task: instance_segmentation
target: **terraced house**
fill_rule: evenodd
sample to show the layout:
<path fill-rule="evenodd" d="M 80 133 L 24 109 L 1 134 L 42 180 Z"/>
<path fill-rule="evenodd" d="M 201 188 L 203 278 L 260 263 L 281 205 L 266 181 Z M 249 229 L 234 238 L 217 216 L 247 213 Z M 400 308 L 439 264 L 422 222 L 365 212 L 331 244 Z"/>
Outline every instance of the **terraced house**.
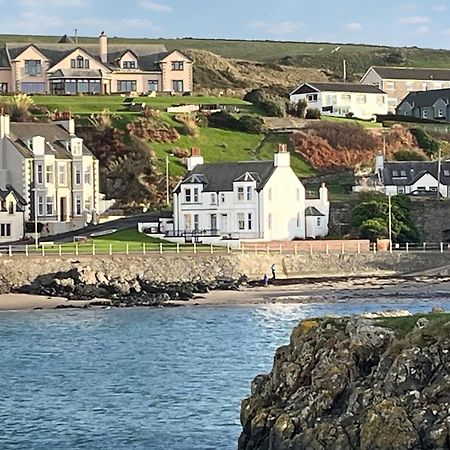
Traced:
<path fill-rule="evenodd" d="M 193 87 L 192 60 L 178 50 L 168 51 L 164 45 L 135 45 L 128 47 L 115 44 L 110 46 L 106 35 L 103 31 L 96 44 L 76 44 L 68 36 L 64 36 L 56 43 L 29 43 L 9 43 L 0 49 L 0 92 L 22 92 L 30 94 L 98 94 L 168 92 L 191 92 Z"/>
<path fill-rule="evenodd" d="M 8 115 L 0 115 L 0 188 L 13 189 L 18 198 L 23 199 L 25 204 L 25 220 L 33 223 L 35 219 L 44 226 L 46 232 L 53 234 L 83 227 L 99 213 L 99 172 L 98 161 L 84 144 L 82 139 L 75 135 L 75 122 L 72 118 L 51 123 L 11 123 Z"/>

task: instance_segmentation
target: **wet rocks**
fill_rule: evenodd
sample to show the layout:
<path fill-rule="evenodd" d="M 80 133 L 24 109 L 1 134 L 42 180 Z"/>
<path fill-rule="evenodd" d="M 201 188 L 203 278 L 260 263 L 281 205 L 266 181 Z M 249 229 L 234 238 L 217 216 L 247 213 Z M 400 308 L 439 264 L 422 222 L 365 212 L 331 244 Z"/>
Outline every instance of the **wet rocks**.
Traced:
<path fill-rule="evenodd" d="M 401 315 L 397 317 L 349 318 L 305 320 L 292 332 L 290 344 L 277 350 L 271 374 L 256 377 L 251 386 L 251 396 L 242 402 L 241 419 L 243 430 L 239 440 L 239 450 L 269 450 L 308 449 L 320 450 L 349 449 L 376 449 L 381 450 L 402 449 L 446 449 L 450 441 L 450 314 L 434 314 L 426 317 Z"/>
<path fill-rule="evenodd" d="M 236 279 L 221 277 L 209 282 L 198 280 L 191 282 L 155 282 L 139 277 L 122 277 L 116 278 L 108 277 L 104 272 L 96 272 L 88 267 L 81 269 L 76 268 L 63 272 L 64 271 L 37 276 L 32 283 L 17 288 L 14 292 L 37 295 L 42 295 L 54 297 L 63 297 L 74 300 L 110 299 L 113 306 L 121 307 L 142 306 L 164 306 L 170 301 L 187 301 L 194 299 L 196 295 L 203 294 L 216 289 L 224 290 L 237 289 L 245 282 L 245 278 Z"/>

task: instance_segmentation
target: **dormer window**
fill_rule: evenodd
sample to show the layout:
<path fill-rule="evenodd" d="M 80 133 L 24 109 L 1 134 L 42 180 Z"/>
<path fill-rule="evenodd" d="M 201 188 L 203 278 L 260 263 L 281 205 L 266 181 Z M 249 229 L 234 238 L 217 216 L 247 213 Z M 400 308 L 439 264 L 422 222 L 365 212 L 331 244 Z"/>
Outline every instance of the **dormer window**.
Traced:
<path fill-rule="evenodd" d="M 172 70 L 175 71 L 180 71 L 184 70 L 184 62 L 182 61 L 173 61 L 172 64 Z"/>
<path fill-rule="evenodd" d="M 397 170 L 393 170 L 392 173 L 392 177 L 394 178 L 398 178 L 399 176 L 399 174 Z"/>
<path fill-rule="evenodd" d="M 448 170 L 444 170 L 444 175 L 445 177 L 449 177 L 450 175 L 450 171 Z"/>
<path fill-rule="evenodd" d="M 136 67 L 136 62 L 134 61 L 123 61 L 122 66 L 122 68 L 127 69 L 135 69 Z"/>
<path fill-rule="evenodd" d="M 244 199 L 244 187 L 238 187 L 237 190 L 237 200 L 239 201 L 243 201 Z"/>

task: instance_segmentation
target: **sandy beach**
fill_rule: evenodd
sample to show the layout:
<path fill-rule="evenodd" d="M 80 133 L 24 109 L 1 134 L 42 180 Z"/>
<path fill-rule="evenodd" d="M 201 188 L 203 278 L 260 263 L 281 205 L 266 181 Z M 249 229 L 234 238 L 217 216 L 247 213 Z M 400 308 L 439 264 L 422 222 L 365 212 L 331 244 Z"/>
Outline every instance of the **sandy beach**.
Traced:
<path fill-rule="evenodd" d="M 431 299 L 450 300 L 450 277 L 442 278 L 428 277 L 407 279 L 403 278 L 393 278 L 383 279 L 369 277 L 365 278 L 344 280 L 319 280 L 315 282 L 310 281 L 295 285 L 243 288 L 237 291 L 213 291 L 207 294 L 196 296 L 192 301 L 174 301 L 168 302 L 169 305 L 202 307 L 207 306 L 239 306 L 275 303 L 334 303 L 372 301 L 382 301 L 388 299 L 397 299 L 414 298 L 424 301 Z M 86 301 L 70 301 L 64 298 L 17 294 L 5 294 L 0 296 L 0 311 L 22 310 L 55 309 L 64 307 L 68 308 L 73 307 L 79 308 L 97 305 L 98 300 Z"/>

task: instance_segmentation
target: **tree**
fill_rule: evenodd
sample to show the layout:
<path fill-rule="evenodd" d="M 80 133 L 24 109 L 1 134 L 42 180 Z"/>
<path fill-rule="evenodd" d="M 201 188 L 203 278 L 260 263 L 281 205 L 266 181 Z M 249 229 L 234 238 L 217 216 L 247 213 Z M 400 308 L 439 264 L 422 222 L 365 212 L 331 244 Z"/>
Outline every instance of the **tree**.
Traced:
<path fill-rule="evenodd" d="M 395 152 L 393 156 L 395 161 L 427 161 L 428 159 L 425 154 L 419 152 L 415 150 L 409 149 L 401 149 L 396 152 Z"/>
<path fill-rule="evenodd" d="M 414 128 L 409 131 L 415 138 L 419 147 L 423 149 L 428 156 L 431 157 L 437 155 L 439 152 L 440 147 L 440 143 L 424 130 L 420 128 Z"/>

